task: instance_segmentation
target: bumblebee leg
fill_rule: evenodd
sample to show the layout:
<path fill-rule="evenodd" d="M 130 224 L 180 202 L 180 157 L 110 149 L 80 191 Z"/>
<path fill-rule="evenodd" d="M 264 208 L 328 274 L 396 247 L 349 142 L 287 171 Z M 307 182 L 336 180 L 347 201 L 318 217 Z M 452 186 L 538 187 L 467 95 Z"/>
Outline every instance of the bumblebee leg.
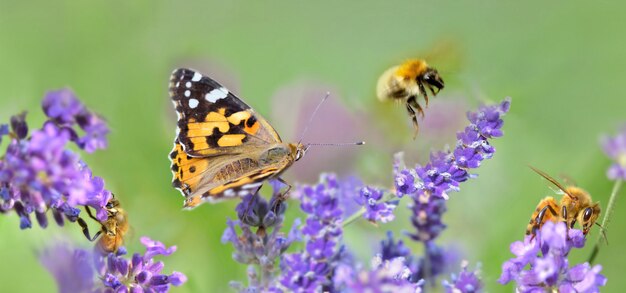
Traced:
<path fill-rule="evenodd" d="M 432 85 L 427 85 L 428 89 L 429 89 L 433 96 L 435 96 L 439 93 L 440 89 L 437 89 L 431 86 Z"/>
<path fill-rule="evenodd" d="M 425 88 L 423 84 L 423 83 L 418 82 L 419 89 L 423 96 L 424 96 L 425 102 L 425 106 L 427 109 L 429 101 L 428 93 L 427 93 Z"/>
<path fill-rule="evenodd" d="M 421 107 L 417 101 L 417 97 L 416 96 L 412 96 L 408 98 L 406 103 L 412 107 L 413 109 L 414 107 L 423 119 L 424 116 L 424 112 L 422 107 Z M 411 108 L 409 115 L 410 113 L 411 115 L 411 110 L 414 114 L 416 112 L 412 109 Z"/>
<path fill-rule="evenodd" d="M 406 108 L 411 119 L 413 123 L 415 130 L 413 139 L 415 139 L 419 131 L 419 125 L 417 119 L 417 117 L 415 111 L 412 106 L 412 104 L 418 105 L 417 106 L 418 111 L 421 111 L 421 108 L 417 103 L 414 96 L 412 96 L 407 100 L 406 107 Z"/>

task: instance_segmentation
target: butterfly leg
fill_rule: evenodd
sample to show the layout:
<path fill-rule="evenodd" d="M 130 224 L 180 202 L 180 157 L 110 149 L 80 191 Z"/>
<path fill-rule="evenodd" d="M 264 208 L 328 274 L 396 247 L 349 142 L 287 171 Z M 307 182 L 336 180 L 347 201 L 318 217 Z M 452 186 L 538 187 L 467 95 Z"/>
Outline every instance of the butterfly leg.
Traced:
<path fill-rule="evenodd" d="M 282 193 L 277 196 L 277 198 L 272 206 L 272 211 L 274 211 L 277 215 L 280 210 L 280 205 L 281 207 L 282 203 L 288 199 L 288 194 L 292 187 L 292 186 L 281 178 L 277 176 L 276 180 L 287 186 L 287 189 Z"/>
<path fill-rule="evenodd" d="M 259 195 L 258 194 L 258 193 L 262 186 L 259 186 L 252 195 L 246 203 L 244 203 L 246 207 L 244 213 L 241 215 L 239 215 L 239 219 L 240 217 L 245 222 L 250 214 L 250 210 L 255 206 L 257 205 Z M 244 200 L 245 202 L 245 198 L 242 198 L 242 204 Z"/>

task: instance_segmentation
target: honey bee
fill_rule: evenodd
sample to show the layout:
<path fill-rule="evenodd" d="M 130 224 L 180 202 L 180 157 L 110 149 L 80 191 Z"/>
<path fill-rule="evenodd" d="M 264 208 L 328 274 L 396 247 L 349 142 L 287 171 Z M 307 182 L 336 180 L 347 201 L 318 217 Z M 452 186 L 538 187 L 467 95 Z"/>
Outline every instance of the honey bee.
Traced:
<path fill-rule="evenodd" d="M 404 102 L 409 115 L 413 122 L 415 130 L 414 140 L 419 132 L 419 127 L 417 119 L 416 111 L 423 117 L 425 112 L 417 100 L 419 96 L 423 96 L 425 101 L 425 107 L 428 107 L 429 97 L 427 88 L 434 97 L 438 94 L 440 90 L 444 88 L 444 82 L 436 69 L 429 66 L 424 59 L 412 59 L 401 64 L 390 68 L 383 73 L 379 78 L 377 84 L 377 96 L 379 100 L 384 102 L 392 100 Z"/>
<path fill-rule="evenodd" d="M 543 224 L 548 221 L 559 222 L 565 222 L 568 228 L 574 228 L 575 223 L 579 222 L 582 227 L 583 234 L 587 235 L 591 227 L 595 224 L 601 227 L 596 221 L 601 213 L 601 209 L 598 202 L 592 202 L 592 198 L 588 192 L 576 186 L 569 186 L 565 187 L 546 173 L 531 166 L 530 168 L 560 189 L 564 194 L 559 204 L 552 196 L 547 196 L 539 202 L 535 211 L 532 215 L 526 230 L 526 235 L 531 235 L 534 237 Z"/>
<path fill-rule="evenodd" d="M 94 219 L 96 221 L 101 225 L 101 229 L 91 238 L 88 227 L 85 221 L 80 216 L 77 220 L 82 229 L 83 233 L 88 240 L 93 241 L 99 238 L 97 246 L 101 252 L 106 253 L 116 252 L 122 245 L 124 241 L 124 237 L 127 233 L 129 229 L 127 214 L 125 210 L 121 208 L 118 200 L 113 196 L 106 205 L 107 217 L 106 221 L 100 221 L 94 216 L 89 207 L 85 206 L 85 209 L 90 218 Z"/>

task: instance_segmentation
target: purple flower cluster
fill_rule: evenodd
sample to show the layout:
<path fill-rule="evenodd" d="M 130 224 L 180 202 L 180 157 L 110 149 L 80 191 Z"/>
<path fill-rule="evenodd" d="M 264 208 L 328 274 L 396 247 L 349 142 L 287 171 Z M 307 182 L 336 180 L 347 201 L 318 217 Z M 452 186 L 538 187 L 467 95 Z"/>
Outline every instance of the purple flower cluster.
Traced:
<path fill-rule="evenodd" d="M 232 242 L 236 249 L 234 260 L 247 264 L 261 264 L 260 257 L 273 260 L 280 257 L 281 271 L 276 283 L 264 281 L 264 274 L 259 277 L 258 272 L 251 266 L 248 270 L 249 284 L 247 288 L 238 282 L 232 285 L 241 292 L 361 292 L 365 291 L 380 292 L 420 292 L 427 281 L 434 286 L 437 276 L 447 271 L 451 264 L 458 262 L 459 256 L 454 250 L 441 248 L 434 241 L 446 227 L 440 218 L 446 210 L 447 193 L 459 189 L 459 184 L 470 178 L 469 169 L 479 167 L 482 161 L 493 156 L 495 149 L 489 144 L 488 139 L 501 136 L 502 117 L 509 109 L 510 103 L 508 99 L 498 105 L 482 107 L 478 112 L 467 114 L 471 124 L 458 134 L 458 142 L 455 150 L 433 153 L 428 164 L 414 168 L 403 168 L 401 158 L 397 156 L 394 166 L 394 187 L 392 191 L 367 186 L 359 180 L 339 181 L 334 175 L 322 174 L 319 184 L 299 186 L 294 193 L 301 203 L 301 210 L 308 215 L 301 231 L 305 249 L 285 255 L 283 246 L 272 244 L 273 250 L 268 250 L 262 241 L 257 239 L 260 231 L 263 236 L 265 227 L 282 221 L 282 215 L 273 213 L 273 198 L 269 203 L 257 196 L 245 199 L 237 208 L 240 220 L 236 222 L 229 221 L 222 242 Z M 363 269 L 352 260 L 350 253 L 342 243 L 343 225 L 361 215 L 370 222 L 387 222 L 394 219 L 394 211 L 399 201 L 405 194 L 411 198 L 411 221 L 417 232 L 408 234 L 412 239 L 424 243 L 424 257 L 415 257 L 402 240 L 395 241 L 390 231 L 370 269 Z M 461 272 L 453 276 L 451 282 L 444 282 L 444 287 L 450 292 L 480 292 L 483 286 L 477 272 L 470 272 L 464 266 Z M 343 221 L 345 210 L 354 210 L 355 214 Z M 249 230 L 251 226 L 259 227 L 256 234 Z M 242 233 L 238 237 L 236 226 L 241 227 Z M 389 200 L 394 194 L 398 199 Z M 353 206 L 359 204 L 359 211 Z"/>
<path fill-rule="evenodd" d="M 386 223 L 392 221 L 395 217 L 393 213 L 398 204 L 398 200 L 388 201 L 382 201 L 384 193 L 383 190 L 367 186 L 364 187 L 359 190 L 359 196 L 355 199 L 357 203 L 365 208 L 365 212 L 363 216 L 365 219 L 373 223 L 379 222 Z"/>
<path fill-rule="evenodd" d="M 109 132 L 106 124 L 94 114 L 86 109 L 68 89 L 48 93 L 43 100 L 43 108 L 49 119 L 44 124 L 41 129 L 35 129 L 28 138 L 29 128 L 23 113 L 12 117 L 10 122 L 11 128 L 9 135 L 10 139 L 5 153 L 0 162 L 0 212 L 5 213 L 14 209 L 20 218 L 20 227 L 23 229 L 32 227 L 31 215 L 34 214 L 40 226 L 47 227 L 46 211 L 50 209 L 56 222 L 62 226 L 64 217 L 71 221 L 75 221 L 80 211 L 76 206 L 83 205 L 90 206 L 96 210 L 97 217 L 101 220 L 106 219 L 106 212 L 104 208 L 111 195 L 105 188 L 102 178 L 92 176 L 90 169 L 81 161 L 78 154 L 68 149 L 68 143 L 74 142 L 86 151 L 94 151 L 93 145 L 106 146 L 105 134 Z M 75 123 L 84 128 L 86 134 L 80 138 L 73 128 Z M 87 125 L 97 126 L 98 130 L 90 130 Z M 9 130 L 5 125 L 0 132 L 5 133 Z M 80 122 L 87 120 L 92 122 Z"/>
<path fill-rule="evenodd" d="M 301 209 L 308 215 L 302 230 L 305 241 L 305 251 L 284 255 L 281 263 L 282 275 L 279 282 L 290 292 L 302 292 L 333 291 L 333 286 L 331 278 L 337 262 L 342 256 L 343 248 L 339 245 L 342 238 L 342 209 L 339 203 L 339 198 L 341 187 L 335 175 L 321 175 L 320 183 L 313 186 L 302 186 L 297 191 L 298 197 L 301 201 Z"/>
<path fill-rule="evenodd" d="M 383 259 L 379 254 L 371 260 L 371 270 L 355 270 L 353 266 L 344 264 L 340 265 L 336 268 L 334 279 L 335 287 L 340 288 L 341 292 L 387 292 L 410 293 L 417 293 L 422 292 L 423 281 L 415 282 L 410 282 L 411 270 L 405 266 L 405 261 L 403 257 L 399 257 L 388 260 Z"/>
<path fill-rule="evenodd" d="M 626 180 L 626 126 L 618 134 L 613 137 L 604 137 L 602 141 L 602 145 L 605 152 L 614 162 L 608 170 L 607 173 L 607 177 L 612 180 Z"/>
<path fill-rule="evenodd" d="M 67 88 L 47 93 L 42 102 L 42 107 L 49 120 L 61 128 L 66 129 L 70 132 L 72 140 L 82 149 L 89 153 L 91 153 L 98 149 L 103 149 L 107 147 L 107 142 L 106 137 L 110 131 L 105 121 L 98 115 L 90 111 L 80 102 L 72 91 Z M 84 132 L 84 136 L 79 136 L 75 125 L 78 125 L 80 129 Z"/>
<path fill-rule="evenodd" d="M 607 279 L 600 274 L 601 266 L 597 265 L 592 267 L 587 263 L 580 264 L 570 267 L 568 260 L 568 254 L 572 248 L 582 248 L 586 242 L 582 231 L 574 229 L 568 229 L 565 223 L 546 222 L 533 239 L 531 235 L 526 236 L 524 242 L 518 241 L 511 244 L 511 252 L 517 256 L 502 264 L 502 272 L 499 281 L 502 285 L 514 280 L 516 284 L 517 292 L 543 292 L 557 290 L 562 293 L 571 292 L 598 292 L 600 287 L 605 285 Z"/>
<path fill-rule="evenodd" d="M 136 252 L 130 260 L 123 257 L 126 253 L 124 247 L 120 248 L 116 254 L 111 253 L 107 256 L 103 256 L 98 252 L 79 249 L 72 250 L 66 245 L 59 244 L 44 251 L 40 256 L 41 263 L 47 268 L 57 281 L 58 288 L 60 293 L 71 292 L 168 292 L 170 285 L 179 286 L 186 282 L 186 276 L 178 271 L 168 275 L 162 273 L 164 266 L 163 262 L 154 260 L 154 256 L 161 255 L 167 256 L 176 251 L 176 246 L 168 247 L 159 242 L 142 236 L 141 241 L 146 248 L 146 252 L 142 255 Z"/>
<path fill-rule="evenodd" d="M 269 203 L 258 194 L 251 195 L 244 197 L 236 209 L 239 217 L 238 221 L 228 221 L 228 226 L 222 235 L 222 243 L 230 242 L 235 249 L 233 256 L 235 260 L 243 264 L 248 264 L 249 285 L 247 288 L 239 282 L 231 282 L 231 286 L 241 292 L 258 291 L 276 291 L 275 284 L 275 278 L 276 274 L 275 263 L 278 258 L 294 241 L 300 240 L 301 236 L 298 227 L 300 223 L 297 219 L 288 235 L 284 235 L 280 230 L 283 226 L 284 214 L 287 205 L 280 200 L 281 196 L 279 187 L 275 182 L 271 182 L 274 187 L 273 195 Z M 254 265 L 259 265 L 261 272 L 261 278 L 259 278 Z M 257 227 L 256 233 L 252 232 L 252 227 Z M 242 230 L 239 236 L 236 226 Z"/>
<path fill-rule="evenodd" d="M 414 169 L 408 168 L 400 168 L 401 163 L 401 157 L 397 156 L 394 166 L 395 176 L 395 190 L 398 197 L 408 195 L 413 200 L 409 206 L 412 212 L 411 221 L 416 231 L 409 234 L 412 239 L 424 243 L 426 254 L 424 258 L 419 261 L 418 271 L 413 271 L 420 277 L 433 278 L 446 270 L 450 263 L 446 263 L 446 258 L 442 248 L 437 246 L 434 241 L 446 227 L 441 218 L 446 210 L 446 201 L 449 197 L 448 193 L 452 191 L 458 191 L 461 183 L 473 177 L 469 172 L 470 169 L 478 168 L 483 160 L 491 158 L 495 152 L 495 148 L 489 144 L 489 140 L 503 135 L 501 128 L 503 124 L 502 116 L 506 114 L 511 106 L 508 98 L 497 105 L 483 106 L 476 112 L 470 112 L 466 115 L 471 124 L 461 132 L 457 133 L 457 143 L 454 150 L 449 150 L 431 153 L 429 162 L 424 166 L 418 166 Z"/>
<path fill-rule="evenodd" d="M 482 292 L 483 285 L 480 279 L 478 270 L 474 271 L 468 271 L 466 261 L 461 266 L 461 271 L 458 275 L 456 274 L 452 274 L 450 283 L 446 280 L 443 281 L 443 285 L 446 293 L 469 293 Z"/>

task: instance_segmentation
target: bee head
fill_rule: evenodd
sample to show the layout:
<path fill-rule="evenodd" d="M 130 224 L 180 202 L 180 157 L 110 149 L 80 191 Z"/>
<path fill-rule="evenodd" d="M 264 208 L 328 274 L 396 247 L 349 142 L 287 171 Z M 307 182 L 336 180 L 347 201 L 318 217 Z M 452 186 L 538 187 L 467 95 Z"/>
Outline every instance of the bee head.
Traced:
<path fill-rule="evenodd" d="M 418 78 L 423 82 L 430 86 L 435 88 L 437 89 L 437 93 L 442 89 L 444 88 L 444 82 L 443 80 L 436 69 L 430 67 L 426 69 L 426 71 L 419 77 Z"/>
<path fill-rule="evenodd" d="M 579 213 L 578 217 L 578 221 L 580 222 L 583 229 L 583 234 L 587 234 L 592 226 L 595 224 L 600 214 L 601 210 L 598 203 L 597 203 L 585 208 Z"/>

